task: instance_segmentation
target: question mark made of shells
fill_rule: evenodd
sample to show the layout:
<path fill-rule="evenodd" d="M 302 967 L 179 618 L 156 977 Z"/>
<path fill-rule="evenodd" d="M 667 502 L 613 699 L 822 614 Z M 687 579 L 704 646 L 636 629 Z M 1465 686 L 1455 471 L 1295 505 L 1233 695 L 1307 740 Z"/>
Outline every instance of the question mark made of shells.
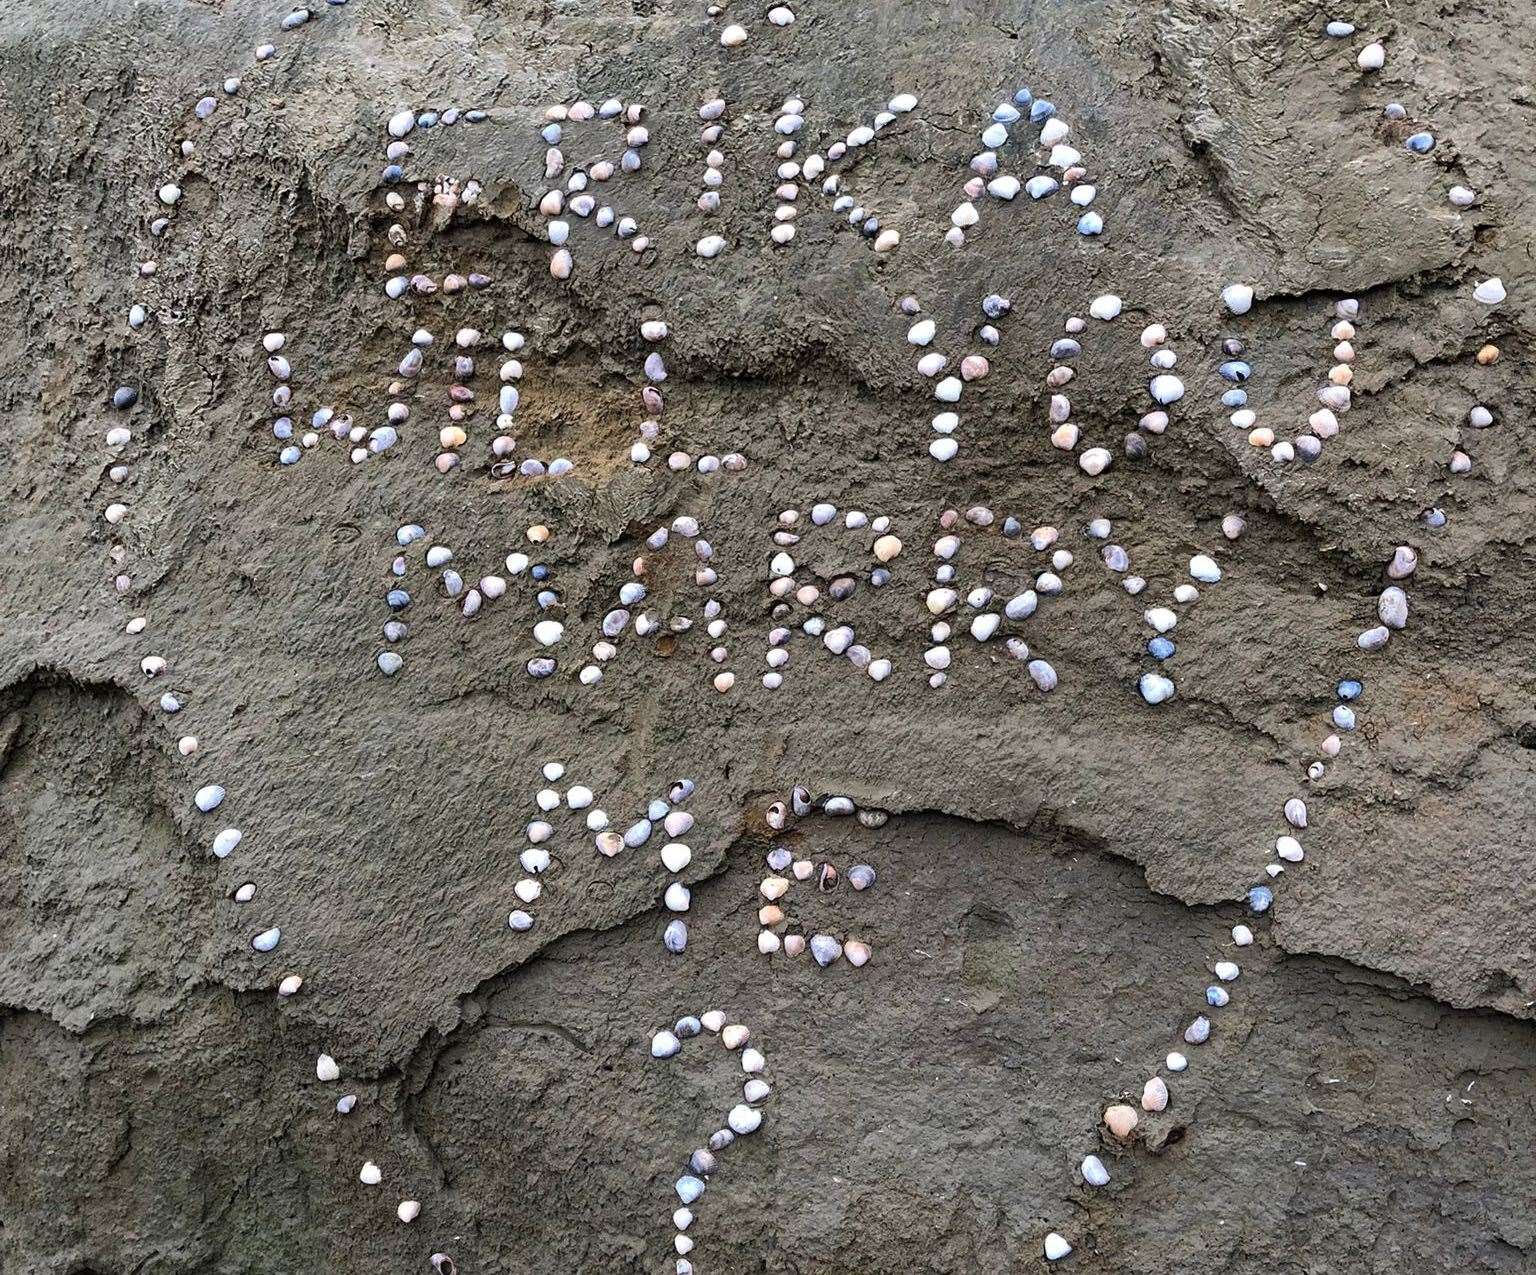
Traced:
<path fill-rule="evenodd" d="M 763 1114 L 760 1108 L 773 1091 L 764 1076 L 767 1061 L 760 1050 L 748 1044 L 750 1033 L 746 1026 L 727 1023 L 723 1011 L 711 1010 L 700 1015 L 683 1017 L 671 1029 L 664 1028 L 651 1035 L 649 1047 L 652 1059 L 667 1060 L 679 1056 L 688 1040 L 716 1034 L 726 1050 L 739 1053 L 740 1068 L 747 1077 L 742 1086 L 742 1100 L 731 1107 L 722 1126 L 709 1136 L 705 1145 L 693 1150 L 686 1161 L 686 1170 L 672 1184 L 680 1204 L 671 1215 L 677 1275 L 693 1275 L 691 1254 L 696 1243 L 687 1233 L 695 1218 L 692 1206 L 705 1194 L 714 1175 L 719 1171 L 720 1159 L 738 1140 L 754 1133 L 762 1126 Z"/>

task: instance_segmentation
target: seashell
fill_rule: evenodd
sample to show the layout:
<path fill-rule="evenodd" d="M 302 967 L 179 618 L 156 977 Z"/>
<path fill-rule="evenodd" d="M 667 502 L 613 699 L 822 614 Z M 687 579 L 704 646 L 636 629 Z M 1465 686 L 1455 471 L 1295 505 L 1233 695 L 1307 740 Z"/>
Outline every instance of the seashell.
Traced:
<path fill-rule="evenodd" d="M 725 1015 L 720 1011 L 712 1010 L 700 1015 L 700 1021 L 704 1028 L 712 1032 L 720 1032 L 725 1024 Z"/>
<path fill-rule="evenodd" d="M 775 901 L 781 898 L 787 893 L 790 883 L 787 879 L 777 876 L 772 876 L 764 880 L 759 887 L 762 895 L 771 901 Z"/>
<path fill-rule="evenodd" d="M 1291 826 L 1300 829 L 1304 829 L 1308 826 L 1306 804 L 1302 799 L 1293 797 L 1286 801 L 1284 807 L 1284 817 Z"/>
<path fill-rule="evenodd" d="M 733 1050 L 743 1047 L 750 1038 L 750 1032 L 748 1028 L 739 1024 L 729 1024 L 719 1028 L 722 1042 L 726 1048 Z"/>
<path fill-rule="evenodd" d="M 665 1029 L 656 1033 L 651 1039 L 650 1050 L 652 1057 L 659 1059 L 671 1058 L 681 1052 L 682 1046 L 680 1041 L 674 1033 Z"/>
<path fill-rule="evenodd" d="M 1243 315 L 1251 310 L 1254 298 L 1254 291 L 1252 287 L 1238 282 L 1222 288 L 1221 298 L 1228 311 L 1235 315 Z"/>
<path fill-rule="evenodd" d="M 728 1113 L 727 1123 L 734 1133 L 744 1136 L 754 1132 L 761 1126 L 763 1113 L 745 1104 L 738 1104 Z"/>
<path fill-rule="evenodd" d="M 265 953 L 273 950 L 278 946 L 281 936 L 281 930 L 276 926 L 257 934 L 252 940 L 252 946 L 256 951 Z"/>
<path fill-rule="evenodd" d="M 682 921 L 674 918 L 666 927 L 663 937 L 663 943 L 667 950 L 675 954 L 680 954 L 686 949 L 688 936 L 687 925 Z"/>
<path fill-rule="evenodd" d="M 397 1215 L 402 1223 L 410 1224 L 419 1216 L 421 1209 L 420 1202 L 413 1200 L 405 1200 L 400 1203 L 397 1209 Z"/>
<path fill-rule="evenodd" d="M 663 898 L 664 905 L 672 912 L 684 912 L 689 909 L 691 902 L 691 892 L 688 887 L 679 882 L 673 882 L 666 888 Z"/>
<path fill-rule="evenodd" d="M 1146 1081 L 1140 1103 L 1147 1112 L 1161 1112 L 1168 1106 L 1169 1096 L 1166 1085 L 1161 1078 L 1155 1076 Z"/>
<path fill-rule="evenodd" d="M 1106 1109 L 1103 1119 L 1105 1125 L 1114 1137 L 1123 1140 L 1128 1140 L 1134 1132 L 1139 1122 L 1139 1117 L 1135 1109 L 1127 1104 L 1120 1103 L 1112 1105 Z"/>
<path fill-rule="evenodd" d="M 1418 564 L 1418 552 L 1411 547 L 1404 545 L 1397 547 L 1394 551 L 1393 557 L 1387 568 L 1387 575 L 1393 579 L 1404 579 L 1413 574 Z"/>
<path fill-rule="evenodd" d="M 866 964 L 872 956 L 872 949 L 860 940 L 848 939 L 843 946 L 843 953 L 850 964 L 857 968 Z"/>
<path fill-rule="evenodd" d="M 810 939 L 810 948 L 813 958 L 823 968 L 830 966 L 843 955 L 843 946 L 834 937 L 824 934 L 817 934 Z"/>
<path fill-rule="evenodd" d="M 1197 554 L 1190 559 L 1189 566 L 1189 572 L 1192 577 L 1204 583 L 1216 583 L 1222 578 L 1222 573 L 1219 567 L 1212 558 L 1204 554 Z"/>
<path fill-rule="evenodd" d="M 204 813 L 209 813 L 218 808 L 223 803 L 226 794 L 224 787 L 217 785 L 208 785 L 198 789 L 194 797 L 194 802 L 198 810 Z"/>
<path fill-rule="evenodd" d="M 378 1185 L 382 1180 L 382 1174 L 380 1168 L 372 1160 L 364 1162 L 359 1174 L 359 1181 L 366 1185 Z"/>
<path fill-rule="evenodd" d="M 1088 1155 L 1082 1161 L 1080 1167 L 1080 1173 L 1086 1184 L 1096 1188 L 1106 1186 L 1111 1178 L 1101 1159 L 1095 1155 Z"/>
<path fill-rule="evenodd" d="M 823 863 L 818 874 L 818 889 L 822 892 L 828 892 L 834 889 L 838 882 L 839 874 L 833 865 L 829 863 Z"/>
<path fill-rule="evenodd" d="M 806 941 L 803 935 L 792 935 L 784 936 L 783 945 L 785 954 L 790 957 L 797 957 L 803 954 L 806 948 Z"/>
<path fill-rule="evenodd" d="M 610 829 L 599 833 L 595 841 L 597 850 L 607 857 L 613 857 L 621 853 L 625 846 L 625 840 L 622 834 Z"/>
<path fill-rule="evenodd" d="M 681 872 L 691 861 L 691 849 L 685 844 L 678 842 L 670 842 L 663 846 L 661 853 L 661 861 L 668 871 L 675 873 Z"/>
<path fill-rule="evenodd" d="M 1069 1255 L 1073 1250 L 1071 1244 L 1057 1232 L 1051 1232 L 1046 1235 L 1044 1246 L 1045 1258 L 1050 1261 L 1057 1261 Z"/>
<path fill-rule="evenodd" d="M 750 1074 L 760 1073 L 766 1066 L 765 1056 L 757 1049 L 748 1047 L 742 1051 L 741 1064 L 744 1071 Z"/>

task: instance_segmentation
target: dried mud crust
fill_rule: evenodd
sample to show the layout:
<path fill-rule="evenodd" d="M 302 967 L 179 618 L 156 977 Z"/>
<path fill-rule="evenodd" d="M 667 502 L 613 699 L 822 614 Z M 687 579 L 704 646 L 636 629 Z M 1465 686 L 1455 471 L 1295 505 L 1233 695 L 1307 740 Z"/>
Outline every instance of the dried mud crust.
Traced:
<path fill-rule="evenodd" d="M 461 1271 L 655 1270 L 675 1166 L 729 1105 L 724 1062 L 650 1066 L 646 1033 L 708 1003 L 736 1012 L 770 1047 L 775 1105 L 751 1153 L 727 1165 L 694 1226 L 710 1270 L 789 1272 L 1032 1269 L 1043 1230 L 1070 1225 L 1077 1263 L 1103 1270 L 1521 1271 L 1534 1260 L 1525 1156 L 1536 1114 L 1530 809 L 1536 736 L 1531 557 L 1532 33 L 1517 6 L 1357 5 L 1350 20 L 1390 39 L 1387 71 L 1363 81 L 1309 3 L 1244 14 L 1197 5 L 1000 6 L 983 16 L 897 3 L 821 7 L 727 59 L 695 5 L 421 6 L 353 0 L 222 110 L 239 121 L 207 139 L 140 338 L 122 324 L 146 206 L 198 99 L 266 34 L 270 15 L 205 5 L 41 7 L 0 19 L 0 119 L 19 146 L 0 161 L 0 192 L 13 212 L 0 291 L 16 321 L 0 334 L 0 939 L 0 1266 L 49 1272 L 421 1269 L 447 1236 Z M 699 634 L 665 658 L 632 643 L 598 688 L 528 682 L 527 603 L 466 626 L 444 600 L 419 598 L 405 676 L 385 684 L 372 669 L 394 527 L 418 521 L 486 571 L 545 520 L 571 627 L 591 632 L 649 532 L 681 511 L 700 517 L 718 551 L 738 692 L 714 697 Z M 387 457 L 355 468 L 335 449 L 279 473 L 263 425 L 262 330 L 287 330 L 303 412 L 333 401 L 374 420 L 413 326 L 524 330 L 529 436 L 578 460 L 575 478 L 539 485 L 493 483 L 480 423 L 460 474 L 439 478 L 426 419 Z M 1068 1186 L 1105 1103 L 1173 1046 L 1314 733 L 1340 676 L 1367 679 L 1354 751 L 1308 799 L 1315 823 L 1233 1007 L 1141 1149 L 1113 1157 L 1107 1193 Z M 1079 559 L 1027 635 L 1063 676 L 1046 698 L 1007 659 L 966 644 L 944 692 L 918 679 L 936 513 L 977 503 L 1063 529 Z M 806 648 L 781 692 L 760 690 L 767 537 L 778 510 L 822 499 L 892 515 L 906 545 L 891 598 L 855 595 L 847 614 L 903 671 L 883 687 Z M 661 951 L 660 872 L 570 849 L 534 933 L 508 932 L 509 879 L 539 761 L 561 756 L 623 810 L 677 774 L 699 779 L 692 945 L 681 960 Z M 862 971 L 772 967 L 754 951 L 753 892 L 766 846 L 751 812 L 797 780 L 899 813 L 884 829 L 805 834 L 878 867 L 879 886 L 838 922 L 867 922 L 877 958 Z M 104 401 L 113 383 L 142 385 L 131 550 L 172 671 L 219 734 L 199 765 L 242 777 L 242 865 L 216 866 L 187 808 L 189 769 L 103 589 Z M 571 289 L 552 283 L 537 232 L 538 107 L 579 93 L 648 101 L 659 118 L 634 201 L 658 247 L 641 263 L 579 226 Z M 995 206 L 959 254 L 937 244 L 986 109 L 1020 81 L 1050 95 L 1083 133 L 1108 231 L 1080 244 L 1056 209 Z M 487 104 L 491 122 L 422 142 L 423 166 L 485 181 L 481 206 L 422 232 L 421 268 L 492 273 L 487 292 L 404 310 L 382 295 L 381 125 L 404 101 Z M 860 163 L 857 184 L 904 234 L 900 253 L 879 261 L 811 193 L 791 252 L 769 249 L 771 110 L 798 91 L 813 131 L 843 132 L 897 88 L 920 97 L 919 119 Z M 1112 451 L 1145 401 L 1141 323 L 1167 323 L 1190 391 L 1149 460 L 1089 483 L 1048 445 L 1041 380 L 1062 319 L 1105 290 L 1128 301 L 1114 329 L 1095 327 L 1073 410 Z M 1219 337 L 1240 329 L 1272 424 L 1300 425 L 1327 356 L 1326 315 L 1338 294 L 1362 298 L 1358 404 L 1318 465 L 1276 470 L 1225 422 L 1213 370 Z M 1180 635 L 1180 698 L 1151 712 L 1133 692 L 1143 626 L 1077 529 L 1103 513 L 1155 589 L 1171 587 L 1236 507 L 1249 529 Z M 954 464 L 937 467 L 893 299 L 915 292 L 946 332 L 969 332 L 988 291 L 1015 299 Z M 744 476 L 630 474 L 640 315 L 670 318 L 668 440 L 751 457 Z M 1392 543 L 1419 546 L 1411 629 L 1367 665 L 1351 656 Z M 740 105 L 720 217 L 696 217 L 696 105 L 717 90 Z M 279 1004 L 248 945 L 255 910 L 283 920 L 285 954 L 314 994 Z M 356 1174 L 380 1145 L 387 1184 L 428 1183 L 431 1231 L 401 1227 Z M 1473 402 L 1498 405 L 1469 478 L 1450 481 L 1444 464 Z M 1442 139 L 1431 158 L 1409 157 L 1379 114 L 1400 99 Z M 365 1101 L 343 1121 L 312 1065 L 330 1050 Z M 1262 298 L 1240 324 L 1218 316 L 1217 291 L 1241 276 Z M 1471 281 L 1498 273 L 1510 303 L 1476 314 Z M 1028 552 L 977 550 L 998 580 L 1020 577 Z M 1443 198 L 1452 180 L 1486 193 L 1460 218 Z M 712 264 L 688 251 L 707 229 L 734 241 Z M 263 886 L 243 911 L 227 896 L 249 874 Z M 1433 503 L 1450 516 L 1433 534 L 1415 521 Z"/>

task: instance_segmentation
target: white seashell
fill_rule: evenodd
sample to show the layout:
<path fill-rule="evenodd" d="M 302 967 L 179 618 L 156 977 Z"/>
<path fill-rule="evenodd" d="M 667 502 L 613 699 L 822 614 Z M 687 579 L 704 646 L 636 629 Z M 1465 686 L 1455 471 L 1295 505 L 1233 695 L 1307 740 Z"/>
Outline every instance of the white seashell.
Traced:
<path fill-rule="evenodd" d="M 725 1015 L 720 1011 L 712 1010 L 700 1015 L 701 1024 L 708 1030 L 712 1032 L 720 1033 L 725 1023 Z"/>
<path fill-rule="evenodd" d="M 413 1200 L 406 1200 L 401 1202 L 397 1209 L 397 1214 L 401 1222 L 408 1224 L 412 1222 L 419 1216 L 421 1209 L 420 1202 Z"/>
<path fill-rule="evenodd" d="M 1220 568 L 1212 558 L 1204 554 L 1197 554 L 1190 559 L 1189 568 L 1190 576 L 1204 583 L 1216 583 L 1223 577 Z"/>
<path fill-rule="evenodd" d="M 1385 60 L 1385 48 L 1380 42 L 1371 42 L 1362 49 L 1357 58 L 1357 66 L 1363 71 L 1374 71 L 1382 68 Z"/>
<path fill-rule="evenodd" d="M 1084 451 L 1079 458 L 1079 464 L 1082 471 L 1092 476 L 1097 476 L 1111 466 L 1113 458 L 1112 454 L 1105 448 L 1091 448 Z"/>
<path fill-rule="evenodd" d="M 695 251 L 698 256 L 709 259 L 719 256 L 727 247 L 727 241 L 720 235 L 707 235 L 699 240 L 695 246 Z"/>
<path fill-rule="evenodd" d="M 1238 282 L 1222 288 L 1221 299 L 1229 311 L 1235 315 L 1243 315 L 1251 310 L 1254 298 L 1254 291 L 1252 287 Z"/>
<path fill-rule="evenodd" d="M 1109 1173 L 1100 1158 L 1095 1155 L 1088 1155 L 1081 1161 L 1080 1172 L 1087 1186 L 1100 1187 L 1107 1185 L 1110 1179 Z"/>
<path fill-rule="evenodd" d="M 675 873 L 680 872 L 691 862 L 691 849 L 685 844 L 677 842 L 672 842 L 663 846 L 661 853 L 661 861 L 668 871 Z"/>
<path fill-rule="evenodd" d="M 1092 317 L 1105 321 L 1113 320 L 1121 313 L 1123 306 L 1121 298 L 1112 294 L 1104 294 L 1091 301 L 1089 308 L 1089 312 Z"/>
<path fill-rule="evenodd" d="M 733 1025 L 717 1026 L 710 1029 L 720 1031 L 722 1042 L 726 1048 L 733 1050 L 738 1049 L 745 1045 L 750 1037 L 749 1029 L 742 1025 L 734 1024 Z M 701 1016 L 701 1020 L 708 1026 L 707 1016 Z"/>
<path fill-rule="evenodd" d="M 277 989 L 278 995 L 286 998 L 295 995 L 301 988 L 303 981 L 302 977 L 297 975 L 289 975 L 282 980 Z"/>
<path fill-rule="evenodd" d="M 1058 1233 L 1052 1232 L 1045 1237 L 1044 1252 L 1047 1260 L 1056 1261 L 1065 1257 L 1073 1251 L 1070 1243 Z"/>
<path fill-rule="evenodd" d="M 1507 292 L 1501 278 L 1494 277 L 1479 283 L 1474 289 L 1473 296 L 1478 302 L 1489 305 L 1495 305 L 1503 302 L 1507 296 Z"/>
<path fill-rule="evenodd" d="M 756 1131 L 761 1125 L 763 1116 L 761 1112 L 745 1104 L 739 1104 L 732 1108 L 727 1117 L 727 1124 L 734 1133 L 744 1136 Z"/>
<path fill-rule="evenodd" d="M 669 885 L 664 893 L 663 900 L 664 904 L 671 912 L 688 912 L 691 902 L 691 892 L 688 887 L 679 882 L 674 882 Z"/>
<path fill-rule="evenodd" d="M 366 1185 L 378 1185 L 382 1180 L 382 1174 L 378 1165 L 371 1161 L 365 1161 L 359 1173 L 359 1181 Z"/>
<path fill-rule="evenodd" d="M 332 1056 L 322 1053 L 318 1058 L 316 1066 L 316 1072 L 318 1079 L 324 1082 L 331 1082 L 340 1078 L 340 1070 L 338 1064 Z"/>
<path fill-rule="evenodd" d="M 222 859 L 228 856 L 238 845 L 244 835 L 239 829 L 231 828 L 225 828 L 215 838 L 213 844 L 212 851 L 215 856 Z"/>

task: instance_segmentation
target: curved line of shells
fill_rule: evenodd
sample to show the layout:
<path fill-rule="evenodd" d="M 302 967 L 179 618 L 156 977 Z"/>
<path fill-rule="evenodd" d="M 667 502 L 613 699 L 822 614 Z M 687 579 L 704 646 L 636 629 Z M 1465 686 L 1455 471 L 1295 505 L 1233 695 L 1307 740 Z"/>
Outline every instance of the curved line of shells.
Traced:
<path fill-rule="evenodd" d="M 739 1053 L 740 1067 L 747 1077 L 743 1084 L 742 1101 L 729 1109 L 724 1126 L 712 1133 L 704 1147 L 697 1148 L 689 1155 L 686 1171 L 673 1183 L 680 1205 L 671 1215 L 676 1275 L 693 1275 L 694 1267 L 689 1255 L 695 1248 L 695 1242 L 687 1233 L 695 1218 L 692 1207 L 706 1192 L 711 1178 L 719 1170 L 719 1157 L 739 1139 L 760 1130 L 764 1117 L 760 1108 L 773 1091 L 764 1074 L 768 1060 L 760 1050 L 748 1044 L 751 1034 L 746 1026 L 728 1023 L 722 1011 L 710 1010 L 700 1015 L 683 1017 L 671 1029 L 661 1028 L 650 1037 L 649 1051 L 652 1058 L 665 1061 L 681 1054 L 684 1041 L 702 1037 L 704 1033 L 717 1034 L 725 1050 Z"/>
<path fill-rule="evenodd" d="M 107 431 L 106 443 L 110 461 L 109 478 L 118 485 L 127 481 L 130 472 L 120 453 L 133 439 L 130 427 L 117 424 Z M 172 227 L 170 214 L 183 197 L 180 181 L 166 181 L 155 194 L 165 212 L 150 224 L 151 235 L 159 239 Z M 231 795 L 221 783 L 202 783 L 193 794 L 193 807 L 205 818 L 225 809 Z M 269 369 L 280 383 L 281 399 L 274 397 L 274 406 L 285 407 L 290 398 L 288 362 L 280 356 L 281 334 L 264 344 L 270 358 Z M 113 590 L 120 599 L 132 591 L 134 582 L 127 566 L 127 547 L 119 540 L 111 545 L 109 556 L 114 568 Z M 213 834 L 210 849 L 216 860 L 226 860 L 244 840 L 245 833 L 232 823 Z M 275 923 L 257 932 L 250 939 L 251 950 L 263 956 L 277 950 L 284 933 Z M 341 1067 L 333 1056 L 322 1052 L 315 1061 L 315 1075 L 322 1084 L 340 1081 Z M 166 658 L 152 653 L 141 658 L 140 669 L 147 678 L 158 679 L 170 672 Z M 283 999 L 297 995 L 305 983 L 301 975 L 292 972 L 280 978 L 275 992 Z M 111 397 L 116 410 L 130 411 L 138 401 L 139 393 L 135 387 L 120 386 Z M 167 689 L 159 698 L 159 709 L 169 716 L 179 715 L 185 708 L 182 694 Z M 216 116 L 220 98 L 207 94 L 194 105 L 193 116 L 203 123 Z M 147 324 L 152 313 L 144 302 L 135 300 L 128 312 L 129 327 L 137 332 Z M 401 1198 L 394 1211 L 401 1222 L 409 1224 L 420 1215 L 420 1201 Z M 280 24 L 284 33 L 306 25 L 315 14 L 302 7 L 291 12 Z M 204 743 L 198 736 L 188 733 L 178 738 L 178 752 L 185 757 L 196 757 Z M 121 527 L 131 514 L 126 503 L 114 502 L 106 511 L 108 526 Z M 364 1162 L 358 1181 L 370 1186 L 382 1183 L 382 1170 L 372 1160 Z M 231 892 L 233 900 L 243 905 L 255 901 L 257 884 L 247 881 Z M 455 1265 L 447 1253 L 435 1253 L 429 1261 L 441 1275 L 454 1275 Z M 124 631 L 134 636 L 148 631 L 149 617 L 137 614 L 128 621 Z M 242 75 L 229 75 L 221 86 L 226 97 L 236 97 L 243 86 Z M 334 1106 L 343 1117 L 356 1108 L 357 1094 L 344 1094 Z M 276 46 L 269 42 L 258 47 L 254 58 L 259 65 L 276 57 Z M 140 263 L 137 273 L 141 280 L 154 277 L 159 264 L 151 258 Z M 197 150 L 190 138 L 179 145 L 182 160 L 191 162 Z M 343 5 L 347 0 L 327 0 L 331 5 Z"/>

